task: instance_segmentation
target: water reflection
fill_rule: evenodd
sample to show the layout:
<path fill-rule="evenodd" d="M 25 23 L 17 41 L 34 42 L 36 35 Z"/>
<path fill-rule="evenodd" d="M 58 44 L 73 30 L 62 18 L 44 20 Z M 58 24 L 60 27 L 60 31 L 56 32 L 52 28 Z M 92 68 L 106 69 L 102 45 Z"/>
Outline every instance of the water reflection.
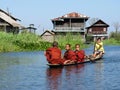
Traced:
<path fill-rule="evenodd" d="M 27 65 L 31 64 L 36 63 L 35 61 L 40 58 L 40 56 L 39 52 L 15 52 L 17 53 L 14 52 L 12 53 L 0 53 L 0 69 L 4 69 L 10 67 L 11 66 L 18 65 L 22 64 L 20 65 Z"/>
<path fill-rule="evenodd" d="M 74 66 L 75 65 L 71 66 L 67 66 L 62 68 L 47 68 L 46 72 L 46 76 L 47 88 L 49 90 L 64 90 L 65 87 L 68 90 L 87 90 L 87 88 L 92 88 L 94 85 L 94 89 L 96 90 L 100 90 L 103 89 L 104 85 L 104 77 L 105 79 L 104 72 L 104 65 L 103 60 L 99 60 L 101 61 L 97 61 L 96 63 L 82 64 Z M 93 85 L 90 84 L 92 83 Z M 91 70 L 92 68 L 92 72 Z"/>
<path fill-rule="evenodd" d="M 18 57 L 13 58 L 9 57 L 2 58 L 1 56 L 0 63 L 0 69 L 4 69 L 14 65 L 16 65 L 20 64 L 20 58 Z"/>
<path fill-rule="evenodd" d="M 52 90 L 62 90 L 63 88 L 63 87 L 68 89 L 66 90 L 73 90 L 72 87 L 74 88 L 74 83 L 78 82 L 77 81 L 76 77 L 77 78 L 80 78 L 80 75 L 77 73 L 80 73 L 84 70 L 82 69 L 84 66 L 84 64 L 80 64 L 82 65 L 72 66 L 68 66 L 61 68 L 48 68 L 46 71 L 46 77 L 47 81 L 46 79 L 47 85 L 47 89 Z"/>
<path fill-rule="evenodd" d="M 93 81 L 94 79 L 95 84 L 95 88 L 98 90 L 102 90 L 104 86 L 104 82 L 103 82 L 105 77 L 104 74 L 104 62 L 103 64 L 104 60 L 102 58 L 99 62 L 98 60 L 97 63 L 95 65 L 94 77 Z"/>
<path fill-rule="evenodd" d="M 51 90 L 59 90 L 60 86 L 61 86 L 62 78 L 62 70 L 64 69 L 60 68 L 48 68 L 46 71 L 47 78 L 46 76 L 47 80 L 47 88 Z"/>

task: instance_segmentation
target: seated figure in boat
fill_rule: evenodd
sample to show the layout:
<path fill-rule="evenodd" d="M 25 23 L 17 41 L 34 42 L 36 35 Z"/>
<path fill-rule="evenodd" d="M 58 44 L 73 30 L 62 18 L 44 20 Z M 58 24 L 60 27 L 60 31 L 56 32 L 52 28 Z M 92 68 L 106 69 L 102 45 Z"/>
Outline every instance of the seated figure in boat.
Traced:
<path fill-rule="evenodd" d="M 52 45 L 53 46 L 49 48 L 45 51 L 45 55 L 47 60 L 49 64 L 61 64 L 61 66 L 64 62 L 63 58 L 62 60 L 62 55 L 61 51 L 58 47 L 58 42 L 54 41 Z"/>
<path fill-rule="evenodd" d="M 94 48 L 94 52 L 93 56 L 94 58 L 98 56 L 96 55 L 100 55 L 104 54 L 104 50 L 103 43 L 101 40 L 101 38 L 98 38 L 95 44 Z"/>
<path fill-rule="evenodd" d="M 76 44 L 75 47 L 76 48 L 75 51 L 74 51 L 77 58 L 76 57 L 77 63 L 84 62 L 84 60 L 86 56 L 85 55 L 85 51 L 84 50 L 80 50 L 80 45 L 78 44 Z"/>
<path fill-rule="evenodd" d="M 64 59 L 67 60 L 63 63 L 67 64 L 65 63 L 72 63 L 70 64 L 75 63 L 77 62 L 75 53 L 72 49 L 71 51 L 71 45 L 70 44 L 66 44 L 65 50 L 66 48 L 66 50 L 64 54 Z"/>

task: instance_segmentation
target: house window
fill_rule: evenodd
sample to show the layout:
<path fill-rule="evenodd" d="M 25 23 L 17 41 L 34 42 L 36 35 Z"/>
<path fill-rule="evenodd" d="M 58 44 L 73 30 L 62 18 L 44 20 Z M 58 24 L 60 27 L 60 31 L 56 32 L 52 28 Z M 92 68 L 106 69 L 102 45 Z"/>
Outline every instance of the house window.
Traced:
<path fill-rule="evenodd" d="M 92 31 L 91 27 L 89 30 L 90 34 Z"/>
<path fill-rule="evenodd" d="M 104 28 L 103 31 L 106 32 L 106 28 Z"/>

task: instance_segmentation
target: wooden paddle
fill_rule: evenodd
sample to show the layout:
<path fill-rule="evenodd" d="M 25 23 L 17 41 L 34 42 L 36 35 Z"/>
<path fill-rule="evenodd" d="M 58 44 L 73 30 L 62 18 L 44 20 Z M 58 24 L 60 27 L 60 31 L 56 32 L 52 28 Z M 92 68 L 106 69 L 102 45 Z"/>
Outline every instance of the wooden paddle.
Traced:
<path fill-rule="evenodd" d="M 92 56 L 88 58 L 90 59 L 89 60 L 93 63 L 95 63 L 95 62 L 92 58 L 94 57 Z M 93 55 L 95 51 L 96 40 L 94 44 Z"/>

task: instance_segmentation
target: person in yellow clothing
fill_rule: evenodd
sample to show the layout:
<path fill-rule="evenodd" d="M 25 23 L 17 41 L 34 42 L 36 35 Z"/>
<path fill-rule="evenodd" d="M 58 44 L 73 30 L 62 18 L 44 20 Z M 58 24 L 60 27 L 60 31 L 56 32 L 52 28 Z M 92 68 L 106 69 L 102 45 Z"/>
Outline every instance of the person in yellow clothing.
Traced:
<path fill-rule="evenodd" d="M 103 45 L 103 41 L 102 43 L 101 38 L 98 38 L 95 44 L 94 48 L 94 52 L 93 57 L 96 57 L 97 55 L 101 55 L 105 53 Z"/>

